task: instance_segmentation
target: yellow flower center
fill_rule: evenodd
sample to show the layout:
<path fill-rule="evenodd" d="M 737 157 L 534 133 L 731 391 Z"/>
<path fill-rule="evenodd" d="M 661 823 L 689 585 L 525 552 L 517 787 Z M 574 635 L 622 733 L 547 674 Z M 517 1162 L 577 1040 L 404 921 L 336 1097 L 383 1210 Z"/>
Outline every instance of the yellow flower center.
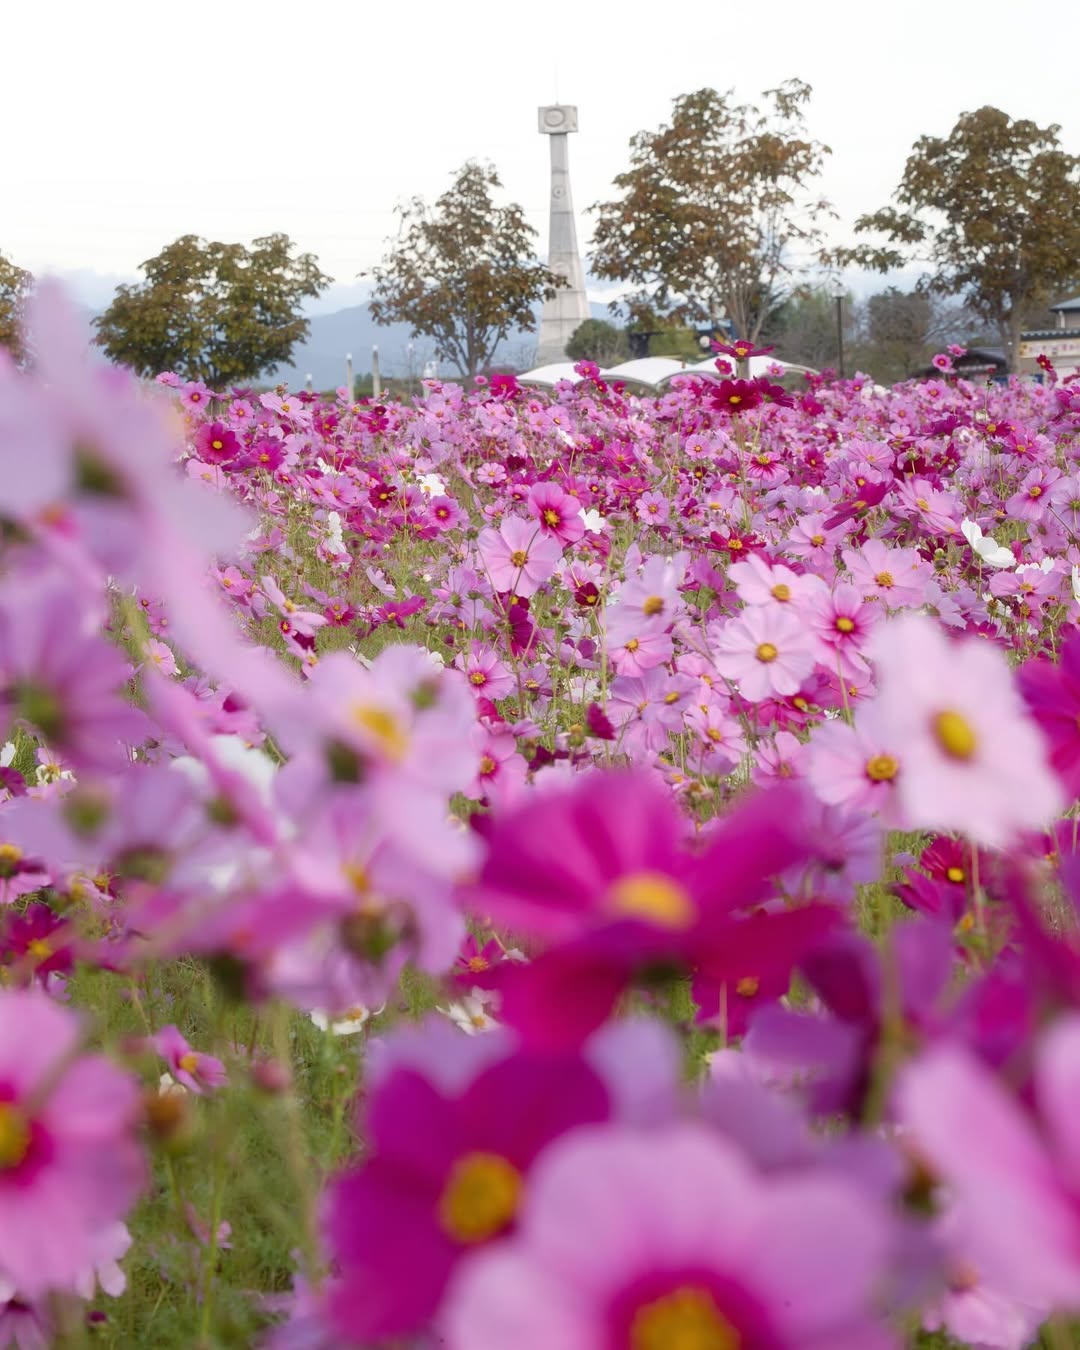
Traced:
<path fill-rule="evenodd" d="M 965 873 L 963 869 L 957 866 L 951 866 L 946 871 L 946 876 L 947 880 L 955 884 L 962 883 L 965 879 Z"/>
<path fill-rule="evenodd" d="M 742 399 L 740 395 L 733 394 L 730 395 L 728 400 L 730 405 L 737 405 L 741 403 Z"/>
<path fill-rule="evenodd" d="M 557 526 L 560 522 L 560 517 L 558 512 L 551 508 L 547 508 L 543 513 L 544 522 L 551 527 Z"/>
<path fill-rule="evenodd" d="M 223 442 L 217 439 L 211 442 L 212 448 L 216 451 L 220 451 L 223 447 Z"/>
<path fill-rule="evenodd" d="M 810 543 L 815 546 L 822 546 L 825 542 L 825 536 L 819 533 L 811 536 Z"/>
<path fill-rule="evenodd" d="M 354 892 L 359 896 L 365 896 L 371 891 L 371 880 L 366 870 L 361 864 L 354 862 L 345 862 L 342 867 L 342 872 Z"/>
<path fill-rule="evenodd" d="M 10 878 L 15 874 L 17 867 L 23 856 L 22 851 L 16 846 L 10 843 L 1 843 L 0 848 L 0 878 Z"/>
<path fill-rule="evenodd" d="M 189 1074 L 194 1074 L 198 1067 L 198 1059 L 194 1052 L 187 1052 L 180 1057 L 177 1062 L 179 1069 Z"/>
<path fill-rule="evenodd" d="M 487 676 L 482 670 L 476 670 L 471 673 L 469 677 L 470 682 L 477 686 L 481 686 L 487 682 Z"/>
<path fill-rule="evenodd" d="M 855 624 L 853 620 L 846 616 L 841 616 L 836 619 L 835 626 L 837 630 L 843 633 L 849 633 L 855 630 Z"/>
<path fill-rule="evenodd" d="M 27 951 L 31 955 L 39 962 L 46 960 L 54 954 L 54 949 L 47 940 L 33 939 L 27 945 Z"/>
<path fill-rule="evenodd" d="M 916 506 L 921 510 L 926 511 L 930 509 L 930 503 L 924 498 L 919 497 L 915 501 Z"/>
<path fill-rule="evenodd" d="M 791 591 L 789 586 L 785 583 L 777 583 L 771 590 L 771 595 L 776 599 L 783 602 L 789 601 L 791 597 Z"/>
<path fill-rule="evenodd" d="M 31 1141 L 30 1127 L 24 1115 L 15 1107 L 8 1103 L 0 1102 L 0 1171 L 18 1167 L 26 1157 Z"/>
<path fill-rule="evenodd" d="M 891 756 L 884 753 L 873 757 L 866 762 L 865 771 L 868 778 L 875 782 L 881 782 L 890 781 L 896 777 L 899 767 L 897 760 Z"/>
<path fill-rule="evenodd" d="M 509 561 L 514 567 L 521 568 L 527 563 L 527 552 L 522 550 L 515 550 L 510 555 Z"/>
<path fill-rule="evenodd" d="M 470 972 L 477 973 L 481 973 L 489 969 L 490 963 L 485 957 L 477 955 L 468 959 L 467 966 Z"/>
<path fill-rule="evenodd" d="M 759 992 L 760 986 L 760 981 L 757 977 L 751 976 L 747 976 L 740 979 L 735 986 L 735 990 L 737 995 L 744 998 L 753 998 Z"/>
<path fill-rule="evenodd" d="M 625 650 L 632 652 L 636 651 L 640 645 L 639 640 L 635 638 L 630 638 L 625 644 Z"/>
<path fill-rule="evenodd" d="M 388 758 L 396 760 L 403 758 L 408 746 L 407 736 L 397 720 L 391 712 L 373 705 L 363 704 L 354 704 L 351 710 L 353 722 L 361 729 L 369 734 L 374 738 Z"/>
<path fill-rule="evenodd" d="M 517 1212 L 522 1192 L 522 1177 L 516 1168 L 502 1156 L 493 1153 L 475 1152 L 460 1158 L 452 1168 L 439 1202 L 439 1220 L 445 1232 L 460 1243 L 473 1244 L 485 1241 L 507 1227 Z"/>
<path fill-rule="evenodd" d="M 883 571 L 875 575 L 875 581 L 878 586 L 887 589 L 894 586 L 894 579 L 891 573 Z"/>
<path fill-rule="evenodd" d="M 758 660 L 764 663 L 769 663 L 775 660 L 779 653 L 775 645 L 771 643 L 766 642 L 758 645 L 755 655 Z"/>
<path fill-rule="evenodd" d="M 709 1292 L 690 1286 L 685 1286 L 640 1308 L 635 1314 L 630 1330 L 630 1350 L 739 1350 L 743 1343 L 740 1333 L 722 1316 Z"/>
<path fill-rule="evenodd" d="M 496 763 L 488 754 L 481 757 L 479 768 L 479 776 L 486 777 L 493 775 L 496 770 Z"/>
<path fill-rule="evenodd" d="M 669 877 L 659 873 L 646 871 L 625 876 L 614 884 L 610 892 L 611 907 L 619 916 L 644 920 L 665 928 L 684 929 L 691 925 L 694 915 L 694 906 L 686 891 Z"/>
<path fill-rule="evenodd" d="M 941 749 L 948 757 L 958 760 L 969 760 L 975 755 L 978 743 L 975 731 L 967 720 L 961 714 L 951 710 L 945 710 L 935 716 L 932 723 L 933 733 Z"/>
<path fill-rule="evenodd" d="M 664 607 L 664 602 L 662 598 L 658 596 L 649 596 L 644 601 L 642 607 L 643 613 L 648 617 L 654 616 L 662 612 Z"/>

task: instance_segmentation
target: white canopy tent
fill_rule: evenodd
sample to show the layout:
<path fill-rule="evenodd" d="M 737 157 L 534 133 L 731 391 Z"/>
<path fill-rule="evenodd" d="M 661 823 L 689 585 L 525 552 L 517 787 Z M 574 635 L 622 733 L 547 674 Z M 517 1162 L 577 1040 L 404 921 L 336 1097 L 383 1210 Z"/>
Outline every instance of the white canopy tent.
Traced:
<path fill-rule="evenodd" d="M 691 365 L 669 357 L 648 357 L 627 361 L 600 372 L 600 378 L 610 382 L 616 381 L 637 385 L 650 390 L 660 390 L 683 378 L 703 378 L 717 380 L 731 378 L 718 372 L 714 357 Z M 561 379 L 576 382 L 580 379 L 571 361 L 542 366 L 518 376 L 519 383 L 552 389 Z M 817 373 L 809 367 L 774 359 L 770 356 L 751 357 L 748 363 L 750 378 L 766 376 L 771 368 L 780 367 L 783 374 Z"/>

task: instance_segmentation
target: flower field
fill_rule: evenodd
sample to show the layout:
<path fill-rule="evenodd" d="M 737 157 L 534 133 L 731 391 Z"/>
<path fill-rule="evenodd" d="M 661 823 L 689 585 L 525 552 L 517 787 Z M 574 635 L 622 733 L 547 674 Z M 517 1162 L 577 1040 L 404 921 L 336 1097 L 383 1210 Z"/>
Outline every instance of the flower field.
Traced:
<path fill-rule="evenodd" d="M 731 350 L 723 380 L 689 379 L 658 395 L 605 384 L 594 366 L 548 395 L 499 375 L 471 390 L 429 382 L 412 403 L 211 389 L 164 374 L 151 386 L 89 357 L 62 292 L 42 285 L 31 307 L 29 368 L 0 363 L 0 710 L 0 1346 L 268 1347 L 272 1350 L 830 1350 L 1074 1346 L 1080 1301 L 1080 383 L 976 387 L 952 376 L 885 389 L 868 381 L 741 379 Z"/>

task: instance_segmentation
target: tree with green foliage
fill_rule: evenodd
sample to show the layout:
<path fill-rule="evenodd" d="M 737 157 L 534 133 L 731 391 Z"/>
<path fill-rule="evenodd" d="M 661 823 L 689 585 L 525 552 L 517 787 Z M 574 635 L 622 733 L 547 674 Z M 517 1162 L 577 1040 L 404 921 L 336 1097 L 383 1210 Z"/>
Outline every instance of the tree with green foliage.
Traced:
<path fill-rule="evenodd" d="M 889 242 L 838 251 L 838 257 L 884 272 L 918 259 L 928 266 L 919 288 L 932 295 L 962 297 L 968 307 L 997 333 L 1016 370 L 1020 335 L 1027 313 L 1045 304 L 1048 298 L 1068 287 L 1080 273 L 1080 159 L 1061 149 L 1058 125 L 1040 127 L 1031 120 L 1016 120 L 989 106 L 962 114 L 947 137 L 922 136 L 915 144 L 894 197 L 897 204 L 858 218 L 856 231 L 883 234 Z"/>
<path fill-rule="evenodd" d="M 33 281 L 32 275 L 9 260 L 0 252 L 0 347 L 6 348 L 18 359 L 22 354 L 22 337 L 21 328 L 24 305 Z"/>
<path fill-rule="evenodd" d="M 581 323 L 574 331 L 566 345 L 566 355 L 572 361 L 589 360 L 603 367 L 626 359 L 628 348 L 625 332 L 608 321 L 591 318 Z"/>
<path fill-rule="evenodd" d="M 295 345 L 305 339 L 310 328 L 301 308 L 303 300 L 317 296 L 330 283 L 310 253 L 295 254 L 289 237 L 280 233 L 255 239 L 251 247 L 207 241 L 193 235 L 182 236 L 140 267 L 147 279 L 142 283 L 120 286 L 109 308 L 96 320 L 97 340 L 110 358 L 148 376 L 169 370 L 215 387 L 253 379 L 279 365 L 288 364 Z"/>
<path fill-rule="evenodd" d="M 661 319 L 678 324 L 712 324 L 726 316 L 734 323 L 737 335 L 755 341 L 769 312 L 792 291 L 800 271 L 799 256 L 813 253 L 823 242 L 819 224 L 829 204 L 807 199 L 829 149 L 806 135 L 804 112 L 811 86 L 793 79 L 763 94 L 764 106 L 735 103 L 733 93 L 707 88 L 676 98 L 670 123 L 632 138 L 630 167 L 614 180 L 621 196 L 591 208 L 597 215 L 591 269 L 597 277 L 638 287 L 627 303 L 634 323 L 659 329 Z"/>
<path fill-rule="evenodd" d="M 502 185 L 493 166 L 469 161 L 458 171 L 450 188 L 438 198 L 433 208 L 417 197 L 399 209 L 400 229 L 385 259 L 372 273 L 376 285 L 369 308 L 377 324 L 408 323 L 414 336 L 434 338 L 440 358 L 449 361 L 469 380 L 490 363 L 498 344 L 514 331 L 532 332 L 536 327 L 535 305 L 551 297 L 564 280 L 535 259 L 536 231 L 527 224 L 521 205 L 497 206 L 492 193 Z"/>

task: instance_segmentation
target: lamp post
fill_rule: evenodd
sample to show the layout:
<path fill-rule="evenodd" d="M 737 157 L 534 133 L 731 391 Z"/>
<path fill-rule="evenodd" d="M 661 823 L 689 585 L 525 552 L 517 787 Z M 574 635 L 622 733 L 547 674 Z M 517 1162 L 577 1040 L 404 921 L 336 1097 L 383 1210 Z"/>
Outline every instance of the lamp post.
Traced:
<path fill-rule="evenodd" d="M 832 295 L 836 303 L 836 314 L 838 349 L 838 375 L 841 380 L 845 378 L 844 361 L 843 328 L 843 303 L 846 293 L 843 283 L 838 278 L 832 287 Z"/>

